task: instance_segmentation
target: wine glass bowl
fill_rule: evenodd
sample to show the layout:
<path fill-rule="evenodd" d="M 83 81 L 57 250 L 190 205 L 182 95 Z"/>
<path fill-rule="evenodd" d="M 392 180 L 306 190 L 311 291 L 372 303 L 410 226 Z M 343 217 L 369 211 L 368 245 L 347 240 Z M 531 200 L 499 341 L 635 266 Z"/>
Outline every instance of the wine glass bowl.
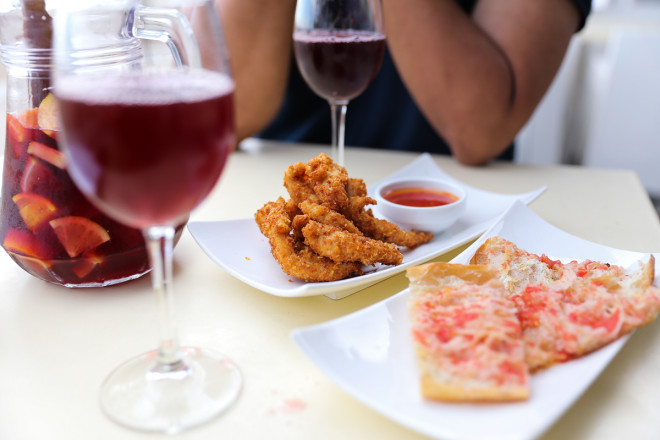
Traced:
<path fill-rule="evenodd" d="M 97 208 L 117 221 L 141 230 L 148 248 L 153 288 L 156 295 L 160 343 L 157 349 L 135 357 L 114 370 L 101 386 L 101 408 L 112 420 L 126 427 L 147 431 L 175 433 L 210 420 L 228 408 L 237 398 L 243 384 L 237 365 L 224 355 L 195 347 L 180 347 L 175 329 L 172 283 L 172 257 L 175 226 L 186 220 L 192 210 L 202 202 L 217 182 L 234 145 L 233 82 L 230 72 L 219 18 L 211 0 L 150 0 L 144 4 L 136 0 L 89 0 L 81 4 L 71 2 L 58 11 L 55 21 L 55 95 L 59 103 L 63 147 L 72 180 Z M 129 62 L 124 61 L 120 47 L 139 45 L 140 54 Z"/>
<path fill-rule="evenodd" d="M 332 126 L 332 156 L 337 163 L 344 166 L 345 117 L 349 101 L 357 97 L 366 89 L 376 76 L 382 63 L 385 49 L 385 35 L 383 30 L 382 9 L 380 0 L 301 0 L 297 1 L 293 38 L 294 53 L 299 71 L 307 84 L 315 93 L 329 102 L 331 108 Z"/>

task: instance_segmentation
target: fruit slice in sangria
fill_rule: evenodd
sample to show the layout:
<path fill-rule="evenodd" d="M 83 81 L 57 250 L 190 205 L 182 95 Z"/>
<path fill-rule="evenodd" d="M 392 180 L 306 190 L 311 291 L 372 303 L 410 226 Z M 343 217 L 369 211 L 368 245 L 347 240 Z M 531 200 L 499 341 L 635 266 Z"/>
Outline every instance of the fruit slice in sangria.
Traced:
<path fill-rule="evenodd" d="M 31 141 L 28 145 L 27 151 L 30 155 L 41 159 L 62 170 L 66 169 L 66 162 L 65 157 L 62 152 L 54 148 L 48 146 L 42 143 L 35 141 Z"/>
<path fill-rule="evenodd" d="M 20 188 L 23 192 L 44 194 L 47 193 L 61 193 L 62 189 L 60 184 L 60 180 L 56 177 L 54 170 L 42 161 L 33 157 L 28 157 L 24 168 L 22 174 L 20 182 Z"/>
<path fill-rule="evenodd" d="M 57 251 L 27 231 L 18 229 L 10 229 L 5 235 L 3 243 L 3 247 L 8 251 L 39 259 L 46 260 L 53 258 L 57 253 Z"/>
<path fill-rule="evenodd" d="M 110 235 L 101 225 L 83 217 L 71 216 L 54 219 L 49 222 L 63 247 L 71 258 L 77 257 L 83 253 L 91 250 L 110 240 Z"/>
<path fill-rule="evenodd" d="M 101 214 L 77 189 L 67 173 L 65 156 L 59 149 L 57 140 L 58 126 L 57 103 L 54 95 L 48 95 L 39 106 L 19 113 L 7 113 L 6 150 L 2 189 L 4 203 L 0 207 L 0 243 L 19 266 L 38 278 L 54 283 L 69 286 L 101 286 L 139 277 L 150 269 L 141 232 L 124 226 Z"/>
<path fill-rule="evenodd" d="M 56 98 L 52 93 L 49 93 L 42 101 L 38 108 L 38 118 L 37 116 L 38 125 L 44 133 L 53 138 L 56 138 L 56 133 L 60 130 L 59 121 L 59 113 Z"/>
<path fill-rule="evenodd" d="M 57 210 L 56 206 L 48 199 L 38 194 L 21 192 L 13 196 L 12 199 L 17 206 L 20 214 L 28 229 L 34 233 L 46 222 L 55 217 Z"/>

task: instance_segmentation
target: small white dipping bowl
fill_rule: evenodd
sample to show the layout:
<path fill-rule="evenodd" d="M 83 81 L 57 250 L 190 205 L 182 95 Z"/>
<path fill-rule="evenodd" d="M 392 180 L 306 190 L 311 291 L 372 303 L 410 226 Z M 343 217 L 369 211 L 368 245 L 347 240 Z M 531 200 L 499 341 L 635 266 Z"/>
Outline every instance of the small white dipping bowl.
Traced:
<path fill-rule="evenodd" d="M 384 217 L 405 229 L 435 233 L 439 233 L 452 225 L 462 216 L 466 209 L 466 202 L 467 194 L 465 190 L 457 185 L 441 179 L 419 177 L 419 178 L 408 177 L 404 178 L 389 180 L 379 185 L 375 191 L 378 210 Z M 394 190 L 404 188 L 423 188 L 431 190 L 448 192 L 458 197 L 457 201 L 444 205 L 428 207 L 412 207 L 391 202 L 385 199 L 384 195 Z"/>

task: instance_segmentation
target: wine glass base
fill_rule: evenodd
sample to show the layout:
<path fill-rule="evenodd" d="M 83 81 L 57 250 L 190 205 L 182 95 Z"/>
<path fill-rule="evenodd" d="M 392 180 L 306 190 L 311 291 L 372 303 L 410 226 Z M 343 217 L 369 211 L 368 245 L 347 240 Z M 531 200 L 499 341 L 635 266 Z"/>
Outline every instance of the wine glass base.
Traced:
<path fill-rule="evenodd" d="M 242 376 L 236 365 L 223 355 L 191 347 L 180 348 L 183 363 L 179 367 L 168 371 L 155 370 L 158 351 L 148 352 L 121 365 L 106 379 L 101 388 L 101 406 L 106 415 L 115 422 L 126 427 L 138 430 L 173 434 L 209 421 L 231 406 L 239 395 L 242 387 Z"/>

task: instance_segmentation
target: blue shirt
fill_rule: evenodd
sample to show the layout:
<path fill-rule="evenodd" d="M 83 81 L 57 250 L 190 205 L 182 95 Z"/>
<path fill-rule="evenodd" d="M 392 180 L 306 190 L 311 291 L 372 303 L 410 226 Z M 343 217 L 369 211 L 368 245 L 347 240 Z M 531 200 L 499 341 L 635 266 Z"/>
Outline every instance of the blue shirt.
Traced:
<path fill-rule="evenodd" d="M 440 137 L 423 116 L 402 82 L 394 65 L 388 50 L 386 50 L 380 71 L 370 86 L 358 97 L 350 101 L 347 108 L 345 138 L 345 145 L 397 150 L 404 150 L 448 154 L 450 151 L 444 140 Z M 266 129 L 258 135 L 263 138 L 297 142 L 330 144 L 331 134 L 331 116 L 328 102 L 314 93 L 307 85 L 298 70 L 295 61 L 292 57 L 288 84 L 283 104 L 277 116 Z M 591 0 L 572 0 L 578 8 L 582 17 L 580 28 L 584 26 L 585 20 L 591 9 Z M 470 13 L 477 0 L 458 1 L 466 12 Z M 513 156 L 513 145 L 498 158 L 510 160 Z"/>

